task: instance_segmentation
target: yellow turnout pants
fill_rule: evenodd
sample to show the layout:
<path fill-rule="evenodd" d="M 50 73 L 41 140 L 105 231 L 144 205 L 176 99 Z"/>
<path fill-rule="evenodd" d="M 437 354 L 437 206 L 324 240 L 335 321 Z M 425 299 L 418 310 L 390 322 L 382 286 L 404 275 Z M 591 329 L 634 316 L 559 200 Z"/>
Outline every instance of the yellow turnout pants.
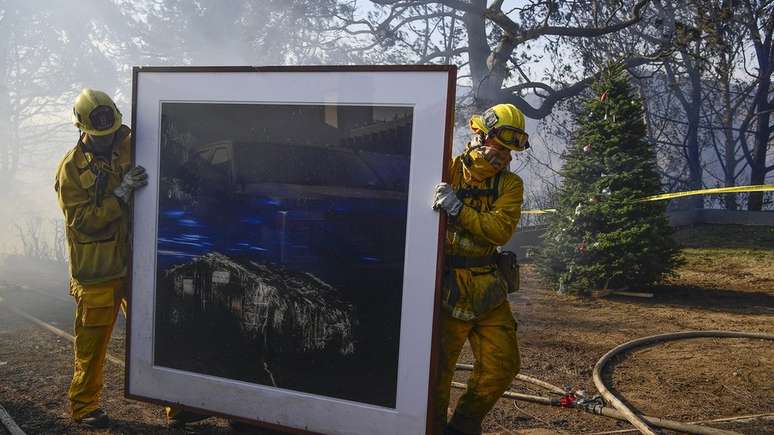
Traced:
<path fill-rule="evenodd" d="M 454 428 L 464 433 L 477 434 L 481 433 L 481 423 L 505 390 L 508 389 L 515 375 L 519 373 L 520 363 L 516 323 L 510 310 L 510 304 L 506 301 L 491 312 L 479 318 L 468 321 L 458 320 L 442 310 L 441 329 L 441 346 L 439 358 L 439 382 L 436 393 L 435 426 L 439 434 L 446 423 L 450 394 L 450 388 L 459 355 L 466 340 L 469 340 L 475 360 L 474 369 L 468 381 L 468 387 L 457 403 L 457 407 L 449 424 Z"/>
<path fill-rule="evenodd" d="M 119 308 L 126 314 L 125 279 L 118 279 L 104 283 L 86 286 L 71 282 L 71 292 L 77 304 L 74 328 L 75 341 L 74 348 L 74 373 L 68 393 L 73 420 L 79 421 L 87 414 L 99 408 L 100 399 L 103 383 L 103 369 L 108 346 Z"/>

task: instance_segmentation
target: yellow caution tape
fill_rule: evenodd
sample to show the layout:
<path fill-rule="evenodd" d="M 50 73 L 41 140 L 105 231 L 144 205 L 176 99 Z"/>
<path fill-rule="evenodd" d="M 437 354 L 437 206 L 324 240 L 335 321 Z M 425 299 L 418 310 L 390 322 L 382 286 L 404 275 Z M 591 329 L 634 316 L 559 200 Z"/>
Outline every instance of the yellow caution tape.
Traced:
<path fill-rule="evenodd" d="M 525 214 L 529 214 L 538 215 L 542 214 L 555 213 L 557 209 L 544 209 L 542 210 L 525 210 L 520 213 Z"/>
<path fill-rule="evenodd" d="M 774 191 L 774 184 L 767 184 L 765 185 L 755 185 L 728 187 L 705 189 L 687 191 L 662 194 L 649 196 L 639 200 L 640 202 L 664 200 L 690 196 L 710 194 L 735 193 L 742 192 L 751 192 Z M 541 209 L 539 210 L 525 210 L 520 213 L 525 214 L 529 214 L 538 215 L 551 213 L 555 213 L 557 209 Z"/>
<path fill-rule="evenodd" d="M 759 185 L 741 186 L 717 188 L 695 190 L 682 192 L 669 193 L 649 196 L 640 200 L 641 201 L 655 201 L 690 196 L 709 194 L 744 192 L 774 191 L 774 184 L 769 184 L 765 185 Z"/>

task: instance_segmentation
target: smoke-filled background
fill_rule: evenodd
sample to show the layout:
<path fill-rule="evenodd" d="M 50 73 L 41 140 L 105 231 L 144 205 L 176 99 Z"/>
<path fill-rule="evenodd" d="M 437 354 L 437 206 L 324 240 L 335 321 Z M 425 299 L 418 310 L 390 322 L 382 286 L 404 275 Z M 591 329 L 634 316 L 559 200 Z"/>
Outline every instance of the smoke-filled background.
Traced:
<path fill-rule="evenodd" d="M 514 103 L 526 113 L 533 149 L 514 160 L 511 167 L 525 179 L 527 208 L 551 206 L 562 162 L 561 155 L 572 134 L 572 115 L 599 69 L 611 61 L 624 61 L 645 104 L 649 138 L 656 150 L 665 191 L 764 183 L 774 180 L 772 72 L 774 68 L 774 4 L 765 0 L 619 1 L 520 1 L 452 0 L 431 1 L 283 0 L 133 0 L 84 0 L 80 1 L 0 0 L 0 254 L 14 260 L 15 267 L 0 269 L 0 279 L 22 265 L 63 275 L 65 257 L 61 216 L 53 189 L 54 172 L 61 156 L 77 142 L 78 133 L 70 121 L 73 100 L 83 86 L 103 90 L 114 96 L 127 124 L 131 123 L 131 67 L 137 65 L 299 65 L 322 64 L 456 64 L 459 68 L 455 151 L 464 147 L 468 116 L 500 101 Z M 772 208 L 771 195 L 740 194 L 689 199 L 670 206 L 761 210 Z"/>

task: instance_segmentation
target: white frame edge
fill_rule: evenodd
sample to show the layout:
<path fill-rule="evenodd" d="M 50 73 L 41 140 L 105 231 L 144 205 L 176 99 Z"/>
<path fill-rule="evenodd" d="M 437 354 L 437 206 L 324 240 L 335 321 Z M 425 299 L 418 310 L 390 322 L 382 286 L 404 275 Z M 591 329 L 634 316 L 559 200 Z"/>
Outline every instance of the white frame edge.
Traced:
<path fill-rule="evenodd" d="M 135 194 L 130 352 L 127 387 L 129 395 L 210 410 L 223 414 L 294 428 L 332 434 L 350 434 L 397 435 L 426 433 L 427 408 L 439 229 L 439 215 L 430 208 L 433 187 L 443 175 L 449 71 L 324 71 L 260 72 L 148 71 L 139 70 L 136 74 L 135 93 L 135 162 L 148 170 L 151 185 Z M 396 405 L 394 409 L 160 367 L 153 365 L 153 348 L 157 235 L 160 109 L 162 101 L 239 102 L 302 104 L 412 105 L 414 110 L 399 356 Z"/>

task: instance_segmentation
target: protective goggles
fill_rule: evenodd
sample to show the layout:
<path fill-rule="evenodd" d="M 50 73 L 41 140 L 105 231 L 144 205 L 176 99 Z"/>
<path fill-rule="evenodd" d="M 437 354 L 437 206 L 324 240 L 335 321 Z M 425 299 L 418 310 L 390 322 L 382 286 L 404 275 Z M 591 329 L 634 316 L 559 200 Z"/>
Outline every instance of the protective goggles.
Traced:
<path fill-rule="evenodd" d="M 110 129 L 114 125 L 115 119 L 115 115 L 112 107 L 103 105 L 97 107 L 89 113 L 89 117 L 93 129 L 98 131 Z"/>
<path fill-rule="evenodd" d="M 522 151 L 529 148 L 528 135 L 525 131 L 507 124 L 496 127 L 499 121 L 499 118 L 494 110 L 489 109 L 482 114 L 482 120 L 488 129 L 487 136 L 488 139 L 494 137 L 503 145 L 515 151 Z"/>
<path fill-rule="evenodd" d="M 519 128 L 503 125 L 504 126 L 490 128 L 486 138 L 495 138 L 507 147 L 516 150 L 524 150 L 530 147 L 528 140 L 528 134 Z"/>

